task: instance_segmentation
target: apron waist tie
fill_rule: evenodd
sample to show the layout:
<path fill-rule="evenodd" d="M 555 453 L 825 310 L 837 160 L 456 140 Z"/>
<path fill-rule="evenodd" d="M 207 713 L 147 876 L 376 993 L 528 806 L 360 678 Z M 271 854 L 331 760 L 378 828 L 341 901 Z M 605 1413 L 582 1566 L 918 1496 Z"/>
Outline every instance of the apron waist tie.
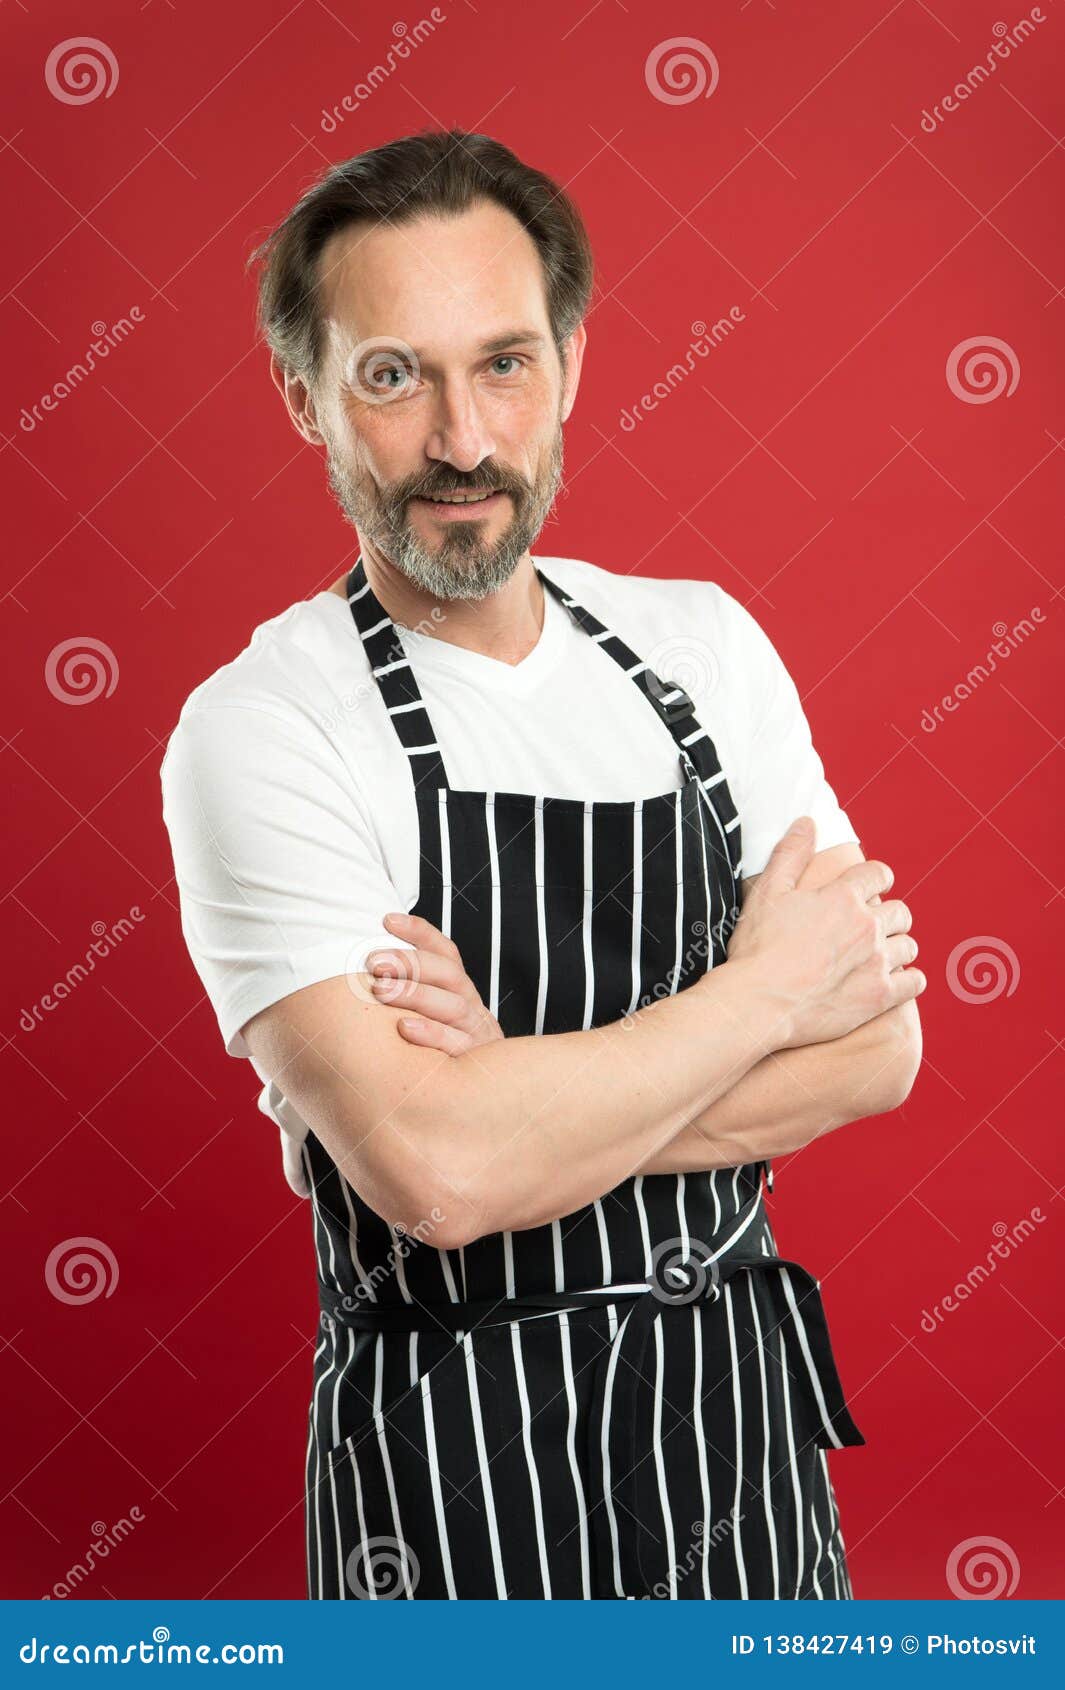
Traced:
<path fill-rule="evenodd" d="M 600 1579 L 612 1568 L 612 1593 L 620 1597 L 631 1594 L 632 1570 L 622 1569 L 617 1504 L 627 1519 L 639 1522 L 636 1492 L 640 1389 L 654 1397 L 654 1379 L 645 1372 L 646 1352 L 655 1321 L 699 1304 L 716 1302 L 736 1273 L 758 1270 L 779 1274 L 784 1300 L 778 1326 L 786 1332 L 801 1394 L 816 1405 L 816 1443 L 838 1448 L 866 1443 L 849 1412 L 832 1350 L 819 1283 L 800 1263 L 761 1251 L 756 1242 L 764 1212 L 761 1188 L 708 1243 L 692 1239 L 687 1254 L 678 1258 L 676 1238 L 654 1252 L 654 1271 L 645 1281 L 581 1290 L 425 1304 L 373 1304 L 318 1281 L 321 1314 L 359 1330 L 376 1332 L 455 1331 L 508 1323 L 526 1314 L 624 1308 L 614 1337 L 596 1369 L 588 1444 L 593 1468 L 603 1467 L 603 1499 L 592 1510 L 600 1557 Z M 638 1583 L 646 1583 L 637 1541 Z"/>

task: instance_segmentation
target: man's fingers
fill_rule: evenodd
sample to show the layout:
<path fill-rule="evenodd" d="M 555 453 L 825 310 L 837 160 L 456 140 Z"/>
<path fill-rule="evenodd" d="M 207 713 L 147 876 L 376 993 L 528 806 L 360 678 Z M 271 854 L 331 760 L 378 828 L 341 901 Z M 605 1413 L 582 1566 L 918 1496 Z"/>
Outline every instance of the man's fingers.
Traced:
<path fill-rule="evenodd" d="M 887 936 L 909 932 L 912 926 L 912 915 L 910 909 L 901 899 L 891 899 L 878 904 L 876 912 L 881 924 L 882 931 Z"/>
<path fill-rule="evenodd" d="M 764 897 L 768 894 L 774 895 L 795 888 L 803 872 L 813 857 L 816 830 L 813 818 L 801 815 L 791 825 L 774 848 L 764 869 L 759 876 L 756 890 Z"/>
<path fill-rule="evenodd" d="M 430 985 L 423 980 L 410 980 L 386 976 L 373 978 L 372 987 L 374 997 L 381 1003 L 426 1016 L 447 1025 L 457 1025 L 464 1022 L 470 1015 L 471 1006 L 467 1000 L 457 993 Z"/>
<path fill-rule="evenodd" d="M 894 873 L 886 863 L 874 859 L 847 867 L 837 878 L 837 881 L 847 881 L 855 887 L 864 901 L 869 902 L 874 895 L 883 893 L 889 890 L 894 880 Z M 834 881 L 828 883 L 830 887 L 838 882 Z"/>
<path fill-rule="evenodd" d="M 892 1003 L 889 1007 L 914 999 L 924 991 L 927 985 L 927 978 L 921 970 L 913 967 L 902 967 L 891 972 L 890 979 L 892 990 Z"/>
<path fill-rule="evenodd" d="M 472 1046 L 473 1041 L 471 1035 L 457 1028 L 443 1025 L 437 1022 L 403 1015 L 397 1022 L 398 1033 L 408 1042 L 423 1047 L 436 1049 L 450 1056 L 461 1054 Z"/>
<path fill-rule="evenodd" d="M 885 950 L 889 970 L 892 971 L 910 964 L 918 953 L 917 941 L 904 932 L 886 939 Z"/>
<path fill-rule="evenodd" d="M 471 996 L 473 989 L 459 962 L 423 949 L 411 950 L 398 946 L 395 951 L 380 949 L 370 953 L 366 959 L 366 970 L 375 977 L 389 977 L 419 981 L 456 992 L 466 991 Z"/>
<path fill-rule="evenodd" d="M 459 957 L 458 949 L 452 940 L 448 938 L 436 927 L 424 918 L 400 912 L 390 912 L 383 917 L 383 926 L 398 937 L 406 940 L 416 948 L 434 953 L 442 957 Z"/>

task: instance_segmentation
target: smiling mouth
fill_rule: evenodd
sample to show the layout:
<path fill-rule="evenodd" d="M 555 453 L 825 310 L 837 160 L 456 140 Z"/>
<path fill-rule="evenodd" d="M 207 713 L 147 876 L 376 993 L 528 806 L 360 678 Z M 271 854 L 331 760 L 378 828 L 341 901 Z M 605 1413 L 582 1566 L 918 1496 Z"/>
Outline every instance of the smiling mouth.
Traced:
<path fill-rule="evenodd" d="M 457 493 L 433 498 L 422 495 L 415 496 L 411 502 L 423 505 L 436 524 L 452 525 L 465 521 L 484 521 L 489 515 L 494 514 L 507 499 L 507 494 L 500 490 L 479 490 L 472 492 Z"/>

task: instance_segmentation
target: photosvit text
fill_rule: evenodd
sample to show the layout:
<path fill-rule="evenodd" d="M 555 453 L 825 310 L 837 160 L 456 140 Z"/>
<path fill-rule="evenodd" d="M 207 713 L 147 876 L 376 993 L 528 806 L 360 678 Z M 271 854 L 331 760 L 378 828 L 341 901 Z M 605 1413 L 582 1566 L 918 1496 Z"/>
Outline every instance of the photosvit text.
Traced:
<path fill-rule="evenodd" d="M 771 1634 L 755 1637 L 749 1634 L 731 1634 L 731 1652 L 735 1655 L 771 1654 L 796 1655 L 891 1654 L 897 1650 L 904 1655 L 922 1654 L 932 1657 L 944 1655 L 1033 1656 L 1037 1653 L 1035 1637 L 1030 1634 L 1013 1637 L 958 1637 L 951 1634 L 926 1634 L 924 1639 L 908 1633 L 897 1638 L 890 1634 Z"/>

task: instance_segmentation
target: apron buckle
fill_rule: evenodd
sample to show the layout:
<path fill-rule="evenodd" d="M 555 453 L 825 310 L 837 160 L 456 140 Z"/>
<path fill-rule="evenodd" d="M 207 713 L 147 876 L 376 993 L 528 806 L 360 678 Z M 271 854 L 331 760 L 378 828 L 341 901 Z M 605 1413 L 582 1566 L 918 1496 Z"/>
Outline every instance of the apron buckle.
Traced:
<path fill-rule="evenodd" d="M 694 713 L 695 707 L 690 695 L 675 681 L 663 682 L 652 670 L 647 670 L 644 678 L 650 699 L 660 717 L 671 727 Z"/>
<path fill-rule="evenodd" d="M 716 1260 L 701 1260 L 688 1254 L 681 1255 L 677 1250 L 678 1240 L 670 1240 L 656 1247 L 652 1255 L 652 1269 L 648 1284 L 648 1292 L 651 1298 L 661 1303 L 673 1305 L 693 1303 L 697 1301 L 715 1301 L 721 1296 L 721 1272 Z"/>

